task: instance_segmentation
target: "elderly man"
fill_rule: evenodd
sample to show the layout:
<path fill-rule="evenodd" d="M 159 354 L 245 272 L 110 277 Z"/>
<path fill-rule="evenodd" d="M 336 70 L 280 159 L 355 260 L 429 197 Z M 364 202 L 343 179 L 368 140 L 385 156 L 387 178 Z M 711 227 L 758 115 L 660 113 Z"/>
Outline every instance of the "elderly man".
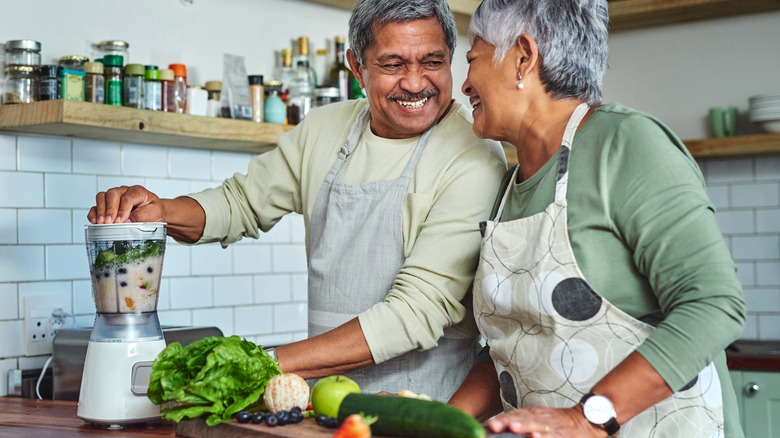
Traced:
<path fill-rule="evenodd" d="M 507 162 L 498 143 L 475 138 L 468 109 L 452 99 L 451 60 L 456 40 L 455 22 L 446 0 L 360 0 L 350 19 L 348 62 L 368 98 L 333 104 L 311 111 L 299 126 L 279 138 L 277 149 L 254 158 L 246 174 L 227 179 L 220 187 L 174 199 L 161 199 L 140 186 L 120 187 L 100 193 L 88 217 L 91 222 L 167 221 L 169 234 L 180 241 L 194 243 L 217 242 L 225 245 L 269 229 L 288 212 L 303 214 L 307 232 L 309 339 L 278 347 L 275 352 L 282 370 L 310 378 L 346 373 L 360 384 L 364 392 L 414 390 L 445 401 L 453 394 L 474 363 L 477 341 L 468 295 L 476 266 L 480 237 L 477 223 L 487 218 Z"/>

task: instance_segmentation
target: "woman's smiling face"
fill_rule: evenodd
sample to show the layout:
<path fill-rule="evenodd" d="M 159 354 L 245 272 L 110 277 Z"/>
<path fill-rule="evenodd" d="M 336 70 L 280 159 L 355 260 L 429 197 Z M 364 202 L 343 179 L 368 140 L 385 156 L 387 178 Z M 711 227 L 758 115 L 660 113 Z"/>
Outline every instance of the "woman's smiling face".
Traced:
<path fill-rule="evenodd" d="M 498 65 L 494 60 L 495 46 L 485 42 L 481 37 L 476 37 L 472 46 L 466 56 L 469 65 L 467 77 L 462 87 L 462 91 L 469 99 L 473 109 L 472 113 L 474 121 L 473 130 L 478 137 L 500 140 L 506 140 L 502 134 L 506 128 L 511 130 L 511 126 L 504 124 L 511 124 L 513 120 L 509 116 L 514 93 L 518 92 L 517 68 L 511 56 L 511 50 Z"/>

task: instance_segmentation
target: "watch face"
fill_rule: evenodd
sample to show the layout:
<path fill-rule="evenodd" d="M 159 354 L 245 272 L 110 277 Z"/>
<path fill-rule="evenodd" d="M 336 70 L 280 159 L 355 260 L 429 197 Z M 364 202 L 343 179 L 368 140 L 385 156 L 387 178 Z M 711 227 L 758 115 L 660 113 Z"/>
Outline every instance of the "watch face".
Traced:
<path fill-rule="evenodd" d="M 583 411 L 586 418 L 592 423 L 602 425 L 608 422 L 608 421 L 616 416 L 614 407 L 610 400 L 605 397 L 597 395 L 593 395 L 586 400 L 583 405 Z"/>

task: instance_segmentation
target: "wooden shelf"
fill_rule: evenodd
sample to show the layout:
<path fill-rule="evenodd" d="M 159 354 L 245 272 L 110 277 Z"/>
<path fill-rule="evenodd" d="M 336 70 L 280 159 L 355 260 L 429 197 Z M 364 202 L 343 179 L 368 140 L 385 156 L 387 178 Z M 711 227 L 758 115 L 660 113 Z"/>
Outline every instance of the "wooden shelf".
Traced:
<path fill-rule="evenodd" d="M 780 10 L 780 0 L 614 0 L 609 2 L 610 19 L 611 23 L 610 30 L 615 31 L 717 18 L 721 17 L 763 12 L 774 10 Z M 454 12 L 459 31 L 463 34 L 467 32 L 470 18 L 481 0 L 447 0 Z M 306 0 L 311 2 L 352 10 L 357 0 Z"/>
<path fill-rule="evenodd" d="M 683 140 L 684 144 L 695 158 L 699 159 L 736 157 L 761 155 L 770 154 L 780 154 L 780 133 L 769 134 L 749 135 L 725 138 L 711 138 L 705 139 Z M 517 164 L 515 148 L 510 146 L 504 146 L 504 150 L 507 160 L 511 164 Z"/>
<path fill-rule="evenodd" d="M 28 104 L 0 105 L 0 130 L 11 132 L 63 136 L 126 143 L 170 146 L 258 153 L 266 152 L 275 146 L 278 136 L 284 132 L 291 130 L 293 126 L 259 123 L 248 121 L 170 113 L 63 100 L 55 100 Z"/>

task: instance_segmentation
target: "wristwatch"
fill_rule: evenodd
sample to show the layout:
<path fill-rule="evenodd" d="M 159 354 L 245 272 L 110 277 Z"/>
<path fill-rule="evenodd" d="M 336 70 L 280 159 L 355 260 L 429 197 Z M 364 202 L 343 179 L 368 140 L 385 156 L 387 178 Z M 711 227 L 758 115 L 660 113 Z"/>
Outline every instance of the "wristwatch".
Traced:
<path fill-rule="evenodd" d="M 617 422 L 615 409 L 611 401 L 606 397 L 589 392 L 583 396 L 579 403 L 582 405 L 584 417 L 591 423 L 601 427 L 607 432 L 608 436 L 614 436 L 620 428 L 620 424 Z"/>
<path fill-rule="evenodd" d="M 273 347 L 268 347 L 270 348 L 265 348 L 264 351 L 270 355 L 273 359 L 274 361 L 278 363 L 278 357 L 277 359 L 276 349 Z"/>

